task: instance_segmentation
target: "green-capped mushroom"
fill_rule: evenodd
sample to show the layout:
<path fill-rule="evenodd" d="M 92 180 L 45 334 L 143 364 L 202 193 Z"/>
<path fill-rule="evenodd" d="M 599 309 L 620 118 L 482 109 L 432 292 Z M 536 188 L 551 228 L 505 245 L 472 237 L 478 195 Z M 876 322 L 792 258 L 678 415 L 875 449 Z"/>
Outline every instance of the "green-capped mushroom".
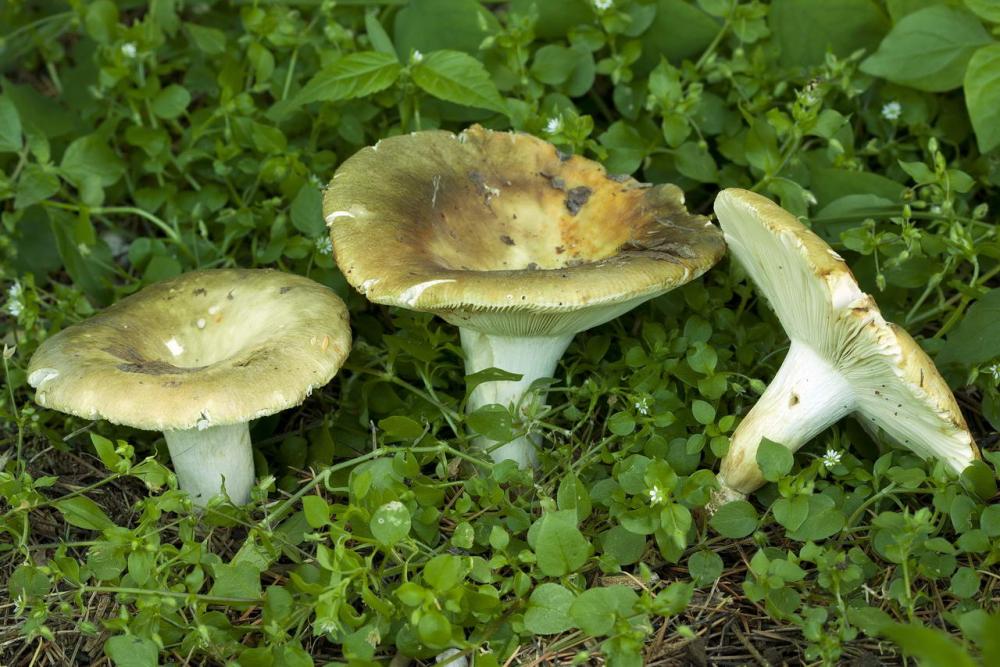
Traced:
<path fill-rule="evenodd" d="M 726 189 L 718 195 L 714 207 L 731 252 L 767 300 L 790 338 L 791 346 L 775 378 L 735 431 L 719 474 L 721 489 L 715 504 L 743 497 L 765 483 L 755 455 L 763 437 L 794 451 L 839 419 L 853 413 L 866 428 L 884 431 L 896 442 L 925 458 L 938 458 L 958 473 L 980 456 L 953 394 L 929 358 L 907 332 L 884 319 L 872 297 L 862 291 L 841 256 L 791 214 L 764 197 L 744 190 Z"/>
<path fill-rule="evenodd" d="M 102 419 L 136 428 L 163 431 L 181 488 L 187 490 L 196 504 L 203 505 L 223 487 L 234 504 L 246 503 L 255 478 L 248 422 L 299 404 L 312 390 L 329 383 L 348 354 L 351 340 L 346 306 L 331 290 L 303 277 L 270 270 L 219 269 L 188 273 L 150 286 L 118 302 L 92 318 L 66 328 L 43 342 L 29 362 L 29 381 L 40 405 L 89 419 Z"/>
<path fill-rule="evenodd" d="M 324 196 L 324 211 L 338 264 L 349 282 L 373 302 L 433 313 L 460 327 L 468 374 L 492 367 L 522 375 L 520 380 L 486 382 L 475 387 L 468 403 L 469 411 L 493 403 L 515 408 L 532 382 L 553 375 L 558 361 L 576 333 L 611 320 L 643 302 L 698 277 L 718 261 L 725 250 L 720 231 L 705 218 L 686 211 L 682 190 L 673 185 L 647 185 L 628 177 L 610 176 L 598 162 L 560 153 L 553 145 L 526 134 L 491 131 L 475 126 L 457 135 L 438 130 L 388 138 L 355 154 L 339 168 Z M 521 437 L 505 445 L 479 440 L 496 460 L 512 459 L 525 466 L 534 462 L 534 448 L 529 438 Z"/>

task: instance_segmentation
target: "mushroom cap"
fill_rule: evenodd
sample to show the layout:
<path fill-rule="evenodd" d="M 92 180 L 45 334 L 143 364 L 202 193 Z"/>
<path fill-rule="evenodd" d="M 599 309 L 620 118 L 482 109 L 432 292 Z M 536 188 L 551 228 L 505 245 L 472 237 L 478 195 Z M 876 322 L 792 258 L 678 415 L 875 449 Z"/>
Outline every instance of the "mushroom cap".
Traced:
<path fill-rule="evenodd" d="M 885 320 L 872 297 L 862 292 L 849 268 L 838 254 L 793 215 L 763 196 L 741 189 L 727 189 L 718 194 L 714 207 L 731 251 L 766 298 L 791 339 L 807 345 L 841 371 L 854 390 L 858 417 L 868 427 L 877 426 L 899 443 L 926 459 L 932 456 L 945 460 L 958 473 L 980 455 L 954 396 L 929 357 L 905 330 Z"/>
<path fill-rule="evenodd" d="M 300 403 L 313 389 L 325 385 L 333 377 L 350 351 L 351 339 L 346 306 L 331 290 L 307 278 L 272 270 L 215 269 L 188 273 L 147 287 L 86 320 L 64 329 L 42 343 L 29 362 L 29 383 L 36 388 L 36 400 L 40 405 L 89 419 L 101 419 L 146 430 L 175 430 L 234 424 L 271 414 Z"/>
<path fill-rule="evenodd" d="M 701 275 L 720 259 L 725 249 L 721 233 L 707 218 L 686 212 L 682 190 L 673 185 L 648 186 L 628 177 L 610 177 L 598 162 L 560 153 L 553 145 L 527 134 L 490 131 L 475 125 L 458 135 L 442 131 L 427 131 L 389 138 L 356 153 L 339 168 L 324 196 L 324 210 L 338 264 L 349 282 L 373 302 L 437 313 L 452 322 L 495 335 L 556 335 L 584 330 Z"/>

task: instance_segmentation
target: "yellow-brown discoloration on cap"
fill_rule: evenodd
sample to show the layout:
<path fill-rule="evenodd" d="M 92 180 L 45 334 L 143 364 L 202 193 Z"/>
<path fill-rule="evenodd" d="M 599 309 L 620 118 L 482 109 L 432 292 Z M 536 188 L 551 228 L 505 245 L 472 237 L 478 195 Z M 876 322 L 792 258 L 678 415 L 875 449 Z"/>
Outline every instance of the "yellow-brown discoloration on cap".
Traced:
<path fill-rule="evenodd" d="M 645 300 L 695 278 L 716 263 L 725 250 L 720 232 L 703 217 L 687 213 L 682 192 L 673 185 L 648 186 L 629 178 L 610 177 L 598 162 L 561 155 L 554 146 L 529 135 L 491 131 L 475 126 L 457 136 L 440 130 L 384 139 L 377 147 L 362 150 L 343 164 L 324 195 L 324 208 L 337 261 L 349 282 L 374 302 L 439 313 L 455 322 L 479 321 L 484 313 L 533 313 L 542 317 L 586 307 Z M 534 326 L 546 328 L 536 316 Z"/>
<path fill-rule="evenodd" d="M 196 271 L 149 286 L 89 319 L 65 329 L 44 342 L 29 362 L 29 382 L 36 387 L 36 401 L 43 406 L 72 414 L 150 430 L 173 430 L 240 423 L 299 404 L 310 389 L 328 383 L 350 351 L 351 340 L 346 306 L 330 289 L 303 277 L 270 270 L 231 270 Z M 311 345 L 309 340 L 323 340 L 323 346 Z"/>

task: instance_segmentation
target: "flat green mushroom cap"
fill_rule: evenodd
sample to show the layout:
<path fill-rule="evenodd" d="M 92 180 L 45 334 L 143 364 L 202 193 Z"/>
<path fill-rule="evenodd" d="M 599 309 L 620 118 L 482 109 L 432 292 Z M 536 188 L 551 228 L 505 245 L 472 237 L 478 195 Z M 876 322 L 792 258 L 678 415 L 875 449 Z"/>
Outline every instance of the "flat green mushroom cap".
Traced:
<path fill-rule="evenodd" d="M 29 363 L 29 383 L 36 388 L 36 401 L 43 406 L 90 419 L 101 419 L 146 430 L 200 429 L 242 423 L 297 405 L 314 389 L 329 383 L 350 351 L 351 339 L 345 305 L 331 290 L 303 277 L 272 270 L 221 269 L 193 272 L 149 286 L 91 318 L 67 328 L 43 342 Z"/>
<path fill-rule="evenodd" d="M 553 145 L 526 134 L 491 131 L 475 126 L 458 135 L 432 130 L 385 139 L 355 154 L 339 168 L 324 196 L 324 210 L 338 264 L 349 282 L 373 302 L 436 313 L 459 326 L 504 336 L 551 336 L 574 333 L 612 319 L 648 299 L 695 279 L 716 263 L 726 251 L 721 232 L 704 217 L 686 212 L 682 190 L 672 185 L 647 186 L 629 177 L 612 177 L 596 162 L 559 153 Z"/>

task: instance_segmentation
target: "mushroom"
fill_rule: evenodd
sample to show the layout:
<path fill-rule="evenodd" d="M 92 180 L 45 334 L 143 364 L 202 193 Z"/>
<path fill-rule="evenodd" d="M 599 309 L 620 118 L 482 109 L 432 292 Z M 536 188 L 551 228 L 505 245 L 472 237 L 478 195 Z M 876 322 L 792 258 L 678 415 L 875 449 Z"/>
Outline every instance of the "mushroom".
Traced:
<path fill-rule="evenodd" d="M 436 314 L 459 327 L 468 375 L 493 367 L 522 376 L 518 381 L 487 381 L 473 388 L 466 407 L 470 412 L 490 403 L 518 409 L 526 391 L 538 378 L 549 378 L 575 334 L 608 321 L 643 303 L 697 277 L 717 262 L 725 250 L 721 232 L 704 217 L 686 212 L 682 190 L 673 185 L 647 185 L 628 177 L 610 176 L 599 163 L 559 152 L 553 145 L 526 134 L 491 131 L 475 125 L 458 135 L 442 131 L 426 131 L 386 139 L 355 154 L 338 169 L 324 196 L 324 210 L 337 262 L 348 281 L 371 301 Z M 535 449 L 529 437 L 519 437 L 503 446 L 480 437 L 476 443 L 498 461 L 510 459 L 523 466 L 535 464 Z"/>
<path fill-rule="evenodd" d="M 890 438 L 924 458 L 937 457 L 958 473 L 980 456 L 954 397 L 931 360 L 904 330 L 884 319 L 872 297 L 862 292 L 843 258 L 791 214 L 764 197 L 745 190 L 726 189 L 717 196 L 714 208 L 731 252 L 768 301 L 791 340 L 789 351 L 774 379 L 735 431 L 718 476 L 721 488 L 714 505 L 743 497 L 763 485 L 764 479 L 756 461 L 757 449 L 763 437 L 794 451 L 839 419 L 852 413 L 870 430 L 882 429 Z"/>
<path fill-rule="evenodd" d="M 273 270 L 218 269 L 188 273 L 150 286 L 118 302 L 92 318 L 69 327 L 44 341 L 30 360 L 28 382 L 35 389 L 37 404 L 88 419 L 102 419 L 140 429 L 163 431 L 180 487 L 189 492 L 195 504 L 202 506 L 223 487 L 235 504 L 248 503 L 255 477 L 248 422 L 298 404 L 315 389 L 330 381 L 348 354 L 351 340 L 346 306 L 331 290 L 306 278 Z"/>

